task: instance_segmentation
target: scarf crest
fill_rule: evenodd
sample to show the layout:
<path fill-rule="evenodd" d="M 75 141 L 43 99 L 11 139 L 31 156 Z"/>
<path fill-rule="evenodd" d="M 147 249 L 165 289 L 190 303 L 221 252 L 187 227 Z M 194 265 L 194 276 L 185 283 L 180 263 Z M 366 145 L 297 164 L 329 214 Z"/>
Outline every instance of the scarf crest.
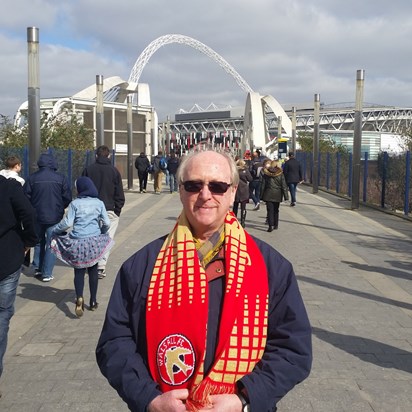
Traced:
<path fill-rule="evenodd" d="M 227 214 L 224 222 L 226 279 L 215 361 L 207 376 L 204 376 L 204 365 L 208 310 L 208 285 L 206 273 L 200 263 L 194 240 L 186 216 L 182 213 L 172 231 L 166 239 L 159 253 L 154 267 L 147 298 L 146 319 L 148 362 L 152 377 L 159 385 L 162 392 L 180 388 L 188 388 L 190 393 L 185 405 L 189 411 L 196 411 L 211 404 L 208 396 L 212 394 L 234 393 L 236 388 L 235 383 L 246 374 L 250 373 L 262 357 L 266 343 L 268 311 L 268 285 L 267 270 L 262 256 L 255 242 L 244 230 L 232 213 Z"/>

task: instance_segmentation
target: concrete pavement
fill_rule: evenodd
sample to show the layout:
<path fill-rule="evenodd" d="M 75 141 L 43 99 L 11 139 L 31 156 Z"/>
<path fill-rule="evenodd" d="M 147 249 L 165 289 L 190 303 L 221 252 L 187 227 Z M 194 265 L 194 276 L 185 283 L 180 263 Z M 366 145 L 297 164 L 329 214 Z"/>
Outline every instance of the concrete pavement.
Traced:
<path fill-rule="evenodd" d="M 297 207 L 281 204 L 279 230 L 267 234 L 265 222 L 266 211 L 263 205 L 259 211 L 248 210 L 246 230 L 275 247 L 293 263 L 313 327 L 314 361 L 311 376 L 287 395 L 278 406 L 279 412 L 304 411 L 325 412 L 344 411 L 377 412 L 412 411 L 412 222 L 367 208 L 352 211 L 348 200 L 324 193 L 312 194 L 309 187 L 301 186 L 299 190 Z M 80 320 L 74 314 L 73 269 L 58 263 L 55 270 L 55 279 L 49 283 L 38 282 L 27 269 L 21 277 L 16 306 L 16 313 L 12 320 L 3 376 L 0 381 L 0 411 L 119 411 L 128 411 L 127 407 L 101 375 L 96 364 L 94 352 L 116 272 L 124 260 L 148 242 L 170 231 L 181 209 L 178 195 L 165 191 L 160 195 L 128 191 L 126 195 L 126 202 L 107 269 L 108 276 L 99 282 L 98 300 L 101 307 L 95 312 L 86 311 Z M 88 302 L 87 285 L 84 299 Z"/>

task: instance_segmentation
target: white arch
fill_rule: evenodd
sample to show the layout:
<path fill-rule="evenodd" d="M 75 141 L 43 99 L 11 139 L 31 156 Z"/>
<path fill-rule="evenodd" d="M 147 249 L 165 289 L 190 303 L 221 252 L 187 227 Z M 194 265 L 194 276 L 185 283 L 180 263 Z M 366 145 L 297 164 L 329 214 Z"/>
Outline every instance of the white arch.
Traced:
<path fill-rule="evenodd" d="M 185 44 L 201 52 L 212 59 L 217 63 L 229 74 L 234 78 L 237 83 L 246 93 L 253 92 L 251 87 L 247 83 L 233 67 L 221 56 L 212 49 L 199 41 L 187 36 L 176 34 L 169 34 L 160 37 L 151 42 L 143 51 L 135 62 L 129 77 L 129 83 L 138 83 L 142 72 L 145 66 L 153 54 L 160 48 L 165 45 L 173 43 Z"/>

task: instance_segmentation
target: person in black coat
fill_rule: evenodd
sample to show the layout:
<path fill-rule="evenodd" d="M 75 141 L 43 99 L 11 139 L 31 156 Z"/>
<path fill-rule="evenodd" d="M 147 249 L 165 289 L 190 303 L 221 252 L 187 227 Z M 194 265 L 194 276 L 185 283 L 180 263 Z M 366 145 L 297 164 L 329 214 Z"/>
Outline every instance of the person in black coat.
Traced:
<path fill-rule="evenodd" d="M 303 178 L 302 169 L 300 162 L 296 159 L 293 152 L 289 152 L 289 160 L 286 161 L 283 168 L 283 172 L 290 192 L 291 197 L 291 201 L 290 206 L 295 206 L 296 202 L 296 190 L 298 183 L 303 182 Z"/>
<path fill-rule="evenodd" d="M 236 192 L 235 199 L 233 206 L 233 212 L 237 218 L 239 203 L 241 207 L 241 215 L 240 219 L 242 227 L 245 227 L 245 221 L 247 212 L 246 210 L 246 206 L 249 201 L 249 184 L 253 179 L 251 174 L 245 161 L 239 158 L 236 163 L 238 171 L 239 177 L 239 184 Z"/>
<path fill-rule="evenodd" d="M 283 199 L 288 200 L 288 190 L 282 170 L 279 166 L 279 162 L 275 160 L 271 162 L 269 167 L 262 169 L 260 191 L 260 199 L 266 202 L 268 223 L 269 227 L 267 231 L 269 232 L 278 229 L 279 215 L 279 206 Z"/>
<path fill-rule="evenodd" d="M 25 195 L 21 184 L 14 179 L 10 179 L 0 176 L 0 264 L 0 376 L 2 375 L 3 365 L 3 358 L 6 350 L 8 333 L 10 320 L 14 313 L 14 305 L 18 283 L 21 271 L 21 267 L 24 261 L 25 255 L 29 249 L 37 244 L 37 236 L 35 226 L 35 212 L 29 201 Z"/>
<path fill-rule="evenodd" d="M 88 166 L 83 172 L 83 176 L 89 177 L 95 185 L 98 191 L 98 198 L 105 204 L 106 210 L 110 220 L 110 227 L 108 233 L 113 240 L 119 223 L 120 214 L 125 202 L 125 199 L 121 174 L 116 167 L 112 165 L 110 158 L 110 151 L 108 146 L 103 145 L 96 148 L 96 162 Z M 106 266 L 109 255 L 108 251 L 98 263 L 98 267 L 99 279 L 103 279 L 106 275 Z"/>
<path fill-rule="evenodd" d="M 148 176 L 150 167 L 150 162 L 148 158 L 144 152 L 141 152 L 139 156 L 135 158 L 135 168 L 137 169 L 139 182 L 139 189 L 140 193 L 146 193 Z"/>

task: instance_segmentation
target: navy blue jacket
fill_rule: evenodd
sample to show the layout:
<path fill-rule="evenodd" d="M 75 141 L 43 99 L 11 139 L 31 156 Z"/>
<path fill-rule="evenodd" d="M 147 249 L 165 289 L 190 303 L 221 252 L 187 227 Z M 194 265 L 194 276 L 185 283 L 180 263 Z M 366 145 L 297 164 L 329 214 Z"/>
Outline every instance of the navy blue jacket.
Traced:
<path fill-rule="evenodd" d="M 26 181 L 24 185 L 24 191 L 36 211 L 36 216 L 38 224 L 43 224 L 50 225 L 58 223 L 63 217 L 65 208 L 68 206 L 72 199 L 72 195 L 66 177 L 62 174 L 56 171 L 57 167 L 56 162 L 52 154 L 41 154 L 37 163 L 39 170 L 31 174 Z"/>
<path fill-rule="evenodd" d="M 132 256 L 123 264 L 117 276 L 109 303 L 103 328 L 96 351 L 97 361 L 101 371 L 132 411 L 145 411 L 149 403 L 161 393 L 156 383 L 151 377 L 147 364 L 146 331 L 145 317 L 146 299 L 154 264 L 165 238 L 160 238 L 150 243 Z M 263 357 L 252 372 L 242 378 L 241 382 L 248 392 L 250 399 L 251 411 L 267 412 L 276 410 L 276 403 L 298 383 L 305 379 L 310 372 L 312 360 L 311 329 L 293 269 L 290 263 L 269 245 L 264 242 L 254 238 L 263 256 L 267 266 L 269 279 L 269 311 L 267 345 Z M 214 311 L 214 316 L 209 316 L 206 359 L 214 359 L 207 351 L 214 350 L 215 345 L 209 345 L 209 334 L 217 340 L 220 314 L 220 301 L 224 287 L 223 282 L 211 281 L 209 285 L 210 308 Z M 210 366 L 205 364 L 205 371 Z"/>
<path fill-rule="evenodd" d="M 286 182 L 287 184 L 294 183 L 298 183 L 302 181 L 303 179 L 302 167 L 300 163 L 296 158 L 292 157 L 289 160 L 284 163 L 283 172 L 285 176 Z"/>

